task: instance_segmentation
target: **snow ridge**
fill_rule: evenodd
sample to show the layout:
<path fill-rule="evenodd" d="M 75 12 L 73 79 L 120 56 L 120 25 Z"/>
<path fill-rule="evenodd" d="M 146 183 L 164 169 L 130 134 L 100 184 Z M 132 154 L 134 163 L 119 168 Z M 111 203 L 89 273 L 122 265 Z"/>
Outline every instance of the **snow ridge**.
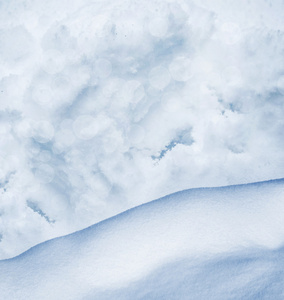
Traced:
<path fill-rule="evenodd" d="M 185 190 L 142 205 L 80 231 L 42 243 L 14 258 L 0 261 L 0 294 L 3 299 L 132 299 L 173 299 L 212 299 L 270 299 L 283 299 L 284 291 L 283 261 L 284 227 L 284 179 L 249 184 L 214 188 L 205 188 Z"/>

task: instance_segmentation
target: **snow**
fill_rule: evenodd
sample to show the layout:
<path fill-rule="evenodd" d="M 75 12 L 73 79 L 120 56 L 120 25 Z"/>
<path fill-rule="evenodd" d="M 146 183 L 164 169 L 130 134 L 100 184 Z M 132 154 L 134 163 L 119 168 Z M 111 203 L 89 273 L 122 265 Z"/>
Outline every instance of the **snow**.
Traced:
<path fill-rule="evenodd" d="M 0 299 L 279 299 L 283 299 L 283 180 L 263 181 L 283 177 L 284 157 L 283 147 L 284 113 L 284 0 L 154 0 L 59 0 L 0 0 Z M 160 199 L 146 204 L 150 199 Z"/>
<path fill-rule="evenodd" d="M 2 299 L 101 299 L 223 299 L 283 299 L 284 295 L 284 254 L 283 250 L 284 236 L 284 179 L 251 184 L 212 188 L 190 189 L 175 193 L 132 209 L 80 231 L 42 243 L 14 258 L 0 261 L 0 294 Z"/>
<path fill-rule="evenodd" d="M 0 0 L 0 259 L 10 258 L 43 241 L 79 230 L 153 199 L 188 188 L 232 185 L 283 177 L 284 154 L 283 149 L 284 79 L 284 5 L 282 0 L 249 0 L 245 1 L 225 0 L 71 0 Z"/>

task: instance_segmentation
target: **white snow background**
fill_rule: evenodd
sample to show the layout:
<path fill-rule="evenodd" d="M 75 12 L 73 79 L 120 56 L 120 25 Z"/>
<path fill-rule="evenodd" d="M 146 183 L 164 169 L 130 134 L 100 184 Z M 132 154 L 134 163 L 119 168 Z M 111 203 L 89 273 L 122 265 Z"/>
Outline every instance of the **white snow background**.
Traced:
<path fill-rule="evenodd" d="M 25 0 L 0 0 L 0 259 L 12 257 L 45 240 L 81 229 L 112 216 L 127 209 L 182 189 L 204 186 L 208 187 L 251 182 L 283 177 L 284 153 L 284 4 L 282 0 L 221 0 L 174 0 L 139 1 L 131 0 L 100 1 L 82 0 Z M 274 246 L 273 238 L 264 243 Z"/>

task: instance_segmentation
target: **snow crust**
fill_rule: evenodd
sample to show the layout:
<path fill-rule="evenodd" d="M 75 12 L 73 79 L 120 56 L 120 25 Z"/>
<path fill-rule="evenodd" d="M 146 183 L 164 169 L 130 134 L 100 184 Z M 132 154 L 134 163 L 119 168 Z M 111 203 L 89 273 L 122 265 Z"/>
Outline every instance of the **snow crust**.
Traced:
<path fill-rule="evenodd" d="M 132 209 L 73 234 L 51 240 L 36 246 L 14 258 L 0 261 L 0 296 L 4 299 L 158 299 L 284 299 L 284 247 L 284 179 L 252 184 L 214 188 L 193 189 L 182 191 Z"/>

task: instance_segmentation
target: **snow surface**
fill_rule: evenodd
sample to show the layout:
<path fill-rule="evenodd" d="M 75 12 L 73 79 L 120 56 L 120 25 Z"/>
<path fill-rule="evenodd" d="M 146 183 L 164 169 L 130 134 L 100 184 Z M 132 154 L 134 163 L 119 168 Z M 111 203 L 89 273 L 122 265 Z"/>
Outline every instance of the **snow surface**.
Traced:
<path fill-rule="evenodd" d="M 14 258 L 0 261 L 0 299 L 96 299 L 101 300 L 112 299 L 180 299 L 284 299 L 284 179 L 251 184 L 213 188 L 192 189 L 179 192 L 137 207 L 104 221 L 72 234 L 45 242 Z"/>
<path fill-rule="evenodd" d="M 284 0 L 83 0 L 0 0 L 0 259 L 12 257 L 45 240 L 79 230 L 143 203 L 183 189 L 206 186 L 220 186 L 260 181 L 283 177 L 284 161 L 283 117 L 284 113 Z"/>

